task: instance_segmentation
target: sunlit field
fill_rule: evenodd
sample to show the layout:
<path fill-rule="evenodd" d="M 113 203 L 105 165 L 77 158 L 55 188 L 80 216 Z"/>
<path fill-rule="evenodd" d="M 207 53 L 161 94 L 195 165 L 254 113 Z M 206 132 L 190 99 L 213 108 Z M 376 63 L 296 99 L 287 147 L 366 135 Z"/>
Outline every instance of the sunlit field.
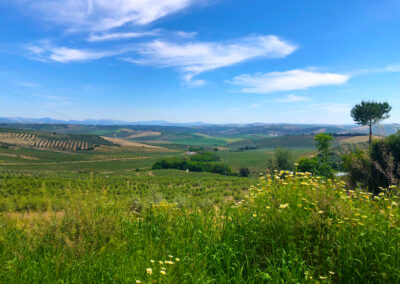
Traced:
<path fill-rule="evenodd" d="M 197 184 L 186 180 L 179 190 L 180 179 L 173 180 L 162 175 L 155 179 L 143 178 L 139 187 L 137 178 L 128 179 L 114 178 L 107 182 L 106 177 L 39 178 L 6 174 L 1 177 L 2 197 L 0 226 L 0 281 L 6 283 L 24 283 L 28 282 L 55 283 L 113 282 L 118 283 L 266 283 L 333 283 L 396 283 L 400 278 L 399 227 L 399 201 L 397 188 L 393 187 L 377 196 L 358 190 L 347 190 L 343 182 L 314 177 L 309 174 L 282 172 L 271 175 L 262 174 L 258 180 L 250 180 L 255 186 L 250 186 L 247 179 L 199 174 Z M 228 195 L 221 195 L 223 188 L 232 190 Z M 211 179 L 220 187 L 212 191 Z"/>

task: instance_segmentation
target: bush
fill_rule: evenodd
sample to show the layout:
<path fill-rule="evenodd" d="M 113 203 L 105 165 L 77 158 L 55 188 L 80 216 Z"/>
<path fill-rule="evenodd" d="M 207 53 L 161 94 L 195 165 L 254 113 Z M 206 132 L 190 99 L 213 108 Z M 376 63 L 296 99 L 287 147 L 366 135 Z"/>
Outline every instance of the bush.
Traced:
<path fill-rule="evenodd" d="M 274 155 L 268 160 L 267 161 L 267 168 L 272 171 L 273 170 L 293 170 L 294 166 L 294 162 L 293 155 L 292 151 L 289 149 L 277 147 L 274 151 Z"/>
<path fill-rule="evenodd" d="M 360 150 L 356 151 L 342 156 L 344 170 L 348 173 L 347 179 L 347 183 L 351 188 L 362 187 L 368 187 L 368 181 L 370 178 L 371 160 L 368 152 Z"/>
<path fill-rule="evenodd" d="M 317 175 L 329 178 L 331 178 L 334 176 L 334 172 L 332 167 L 329 163 L 322 161 L 317 155 L 316 157 L 308 158 L 303 158 L 299 160 L 298 165 L 298 171 L 303 172 L 309 172 L 314 174 Z"/>
<path fill-rule="evenodd" d="M 163 159 L 158 161 L 153 165 L 152 169 L 156 170 L 159 169 L 169 169 L 188 170 L 192 172 L 208 172 L 229 175 L 233 175 L 232 171 L 229 166 L 221 163 L 213 162 L 201 162 L 188 160 L 180 158 L 171 158 L 167 159 Z"/>
<path fill-rule="evenodd" d="M 380 141 L 375 141 L 372 145 L 370 151 L 358 151 L 343 156 L 344 169 L 349 173 L 349 185 L 354 187 L 360 184 L 367 186 L 370 191 L 376 193 L 380 192 L 379 187 L 386 187 L 399 184 L 400 180 L 400 169 L 399 165 L 400 161 L 400 132 L 389 136 L 385 139 Z"/>
<path fill-rule="evenodd" d="M 248 177 L 250 174 L 250 170 L 247 168 L 241 168 L 239 171 L 239 176 L 244 177 Z"/>
<path fill-rule="evenodd" d="M 190 160 L 193 161 L 202 162 L 206 162 L 219 161 L 220 159 L 218 156 L 211 152 L 202 152 L 195 155 L 191 156 L 190 155 Z"/>

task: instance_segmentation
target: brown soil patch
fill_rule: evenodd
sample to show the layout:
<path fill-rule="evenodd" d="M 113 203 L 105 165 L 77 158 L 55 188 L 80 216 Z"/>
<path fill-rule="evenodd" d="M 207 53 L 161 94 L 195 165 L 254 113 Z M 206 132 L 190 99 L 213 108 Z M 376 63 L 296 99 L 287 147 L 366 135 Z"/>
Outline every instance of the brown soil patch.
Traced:
<path fill-rule="evenodd" d="M 104 139 L 113 143 L 121 146 L 134 147 L 149 148 L 162 150 L 166 150 L 166 149 L 162 147 L 154 146 L 136 142 L 129 141 L 121 138 L 113 138 L 101 136 Z"/>
<path fill-rule="evenodd" d="M 127 138 L 131 139 L 143 137 L 152 136 L 161 136 L 161 132 L 157 131 L 139 131 L 137 132 L 133 132 L 133 134 L 128 137 Z"/>

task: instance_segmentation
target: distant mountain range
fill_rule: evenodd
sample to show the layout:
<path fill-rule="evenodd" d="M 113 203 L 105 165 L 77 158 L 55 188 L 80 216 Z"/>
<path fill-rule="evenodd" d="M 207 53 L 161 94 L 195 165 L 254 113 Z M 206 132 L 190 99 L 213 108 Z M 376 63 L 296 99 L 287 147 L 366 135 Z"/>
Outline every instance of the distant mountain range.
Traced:
<path fill-rule="evenodd" d="M 191 132 L 196 132 L 209 135 L 230 136 L 252 134 L 260 134 L 272 136 L 283 135 L 293 135 L 319 133 L 323 132 L 341 134 L 355 133 L 368 134 L 368 127 L 356 125 L 339 125 L 317 124 L 261 123 L 239 124 L 210 124 L 201 122 L 183 123 L 174 123 L 160 120 L 131 122 L 116 120 L 103 119 L 97 120 L 93 119 L 81 120 L 60 120 L 49 118 L 24 118 L 18 117 L 16 118 L 0 118 L 1 127 L 35 129 L 39 128 L 44 129 L 47 124 L 47 129 L 56 129 L 64 125 L 69 125 L 80 126 L 80 128 L 88 126 L 101 129 L 108 128 L 117 129 L 121 126 L 127 127 L 133 129 L 144 129 L 162 131 L 166 130 L 170 131 Z M 400 124 L 383 124 L 378 126 L 374 127 L 374 134 L 383 136 L 392 134 L 400 130 Z"/>
<path fill-rule="evenodd" d="M 97 120 L 93 119 L 81 120 L 60 120 L 49 118 L 25 118 L 21 117 L 11 118 L 4 118 L 0 117 L 0 123 L 11 123 L 34 124 L 60 124 L 83 125 L 106 125 L 110 126 L 115 125 L 149 125 L 172 126 L 195 126 L 212 125 L 205 123 L 201 122 L 185 123 L 173 123 L 165 121 L 160 120 L 144 121 L 130 122 L 118 120 L 102 119 Z"/>

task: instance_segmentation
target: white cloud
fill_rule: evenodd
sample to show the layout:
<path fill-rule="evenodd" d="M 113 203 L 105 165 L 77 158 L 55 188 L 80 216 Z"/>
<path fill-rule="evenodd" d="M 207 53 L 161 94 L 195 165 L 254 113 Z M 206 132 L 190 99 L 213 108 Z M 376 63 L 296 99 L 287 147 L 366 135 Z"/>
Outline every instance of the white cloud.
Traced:
<path fill-rule="evenodd" d="M 143 37 L 150 36 L 155 36 L 159 34 L 158 31 L 154 30 L 155 31 L 141 32 L 134 32 L 114 33 L 110 33 L 94 34 L 90 35 L 87 39 L 87 41 L 92 42 L 105 41 L 118 40 L 122 40 L 126 39 Z"/>
<path fill-rule="evenodd" d="M 35 12 L 39 12 L 42 18 L 49 21 L 66 26 L 71 31 L 105 31 L 128 24 L 139 25 L 145 25 L 171 14 L 175 13 L 199 2 L 194 0 L 99 0 L 17 0 L 24 9 L 29 8 Z"/>
<path fill-rule="evenodd" d="M 353 72 L 352 71 L 352 75 L 363 75 L 381 73 L 395 73 L 400 72 L 400 64 L 396 64 L 392 65 L 389 65 L 385 67 L 381 68 L 376 68 L 360 69 Z"/>
<path fill-rule="evenodd" d="M 182 31 L 178 31 L 174 33 L 175 35 L 176 36 L 182 38 L 195 38 L 197 36 L 197 32 L 188 32 Z"/>
<path fill-rule="evenodd" d="M 74 62 L 86 61 L 98 59 L 115 55 L 120 54 L 124 52 L 124 50 L 104 51 L 94 51 L 90 50 L 76 49 L 64 47 L 59 47 L 53 46 L 46 41 L 42 41 L 37 45 L 31 45 L 24 47 L 31 52 L 31 58 L 36 60 L 43 61 L 54 61 L 63 63 Z"/>
<path fill-rule="evenodd" d="M 142 58 L 136 59 L 126 58 L 125 60 L 138 64 L 149 65 L 154 65 L 160 67 L 176 67 L 184 73 L 184 80 L 191 81 L 192 77 L 203 72 L 228 66 L 258 57 L 275 58 L 285 57 L 295 51 L 297 47 L 282 40 L 275 36 L 249 36 L 236 41 L 227 43 L 205 42 L 196 42 L 181 44 L 160 40 L 156 40 L 146 44 L 142 44 L 138 51 Z"/>
<path fill-rule="evenodd" d="M 277 100 L 277 102 L 289 103 L 292 102 L 301 102 L 308 101 L 312 100 L 304 96 L 299 96 L 292 94 L 289 95 L 286 95 L 284 98 L 280 99 Z"/>
<path fill-rule="evenodd" d="M 232 82 L 234 84 L 242 87 L 242 92 L 249 93 L 269 93 L 281 91 L 289 91 L 307 89 L 313 87 L 329 85 L 337 85 L 345 83 L 350 79 L 350 75 L 330 73 L 322 73 L 298 69 L 283 72 L 259 73 L 252 75 L 246 74 L 235 77 Z"/>
<path fill-rule="evenodd" d="M 207 81 L 203 80 L 193 80 L 188 82 L 187 82 L 189 86 L 194 87 L 199 87 L 203 86 L 207 84 Z"/>

